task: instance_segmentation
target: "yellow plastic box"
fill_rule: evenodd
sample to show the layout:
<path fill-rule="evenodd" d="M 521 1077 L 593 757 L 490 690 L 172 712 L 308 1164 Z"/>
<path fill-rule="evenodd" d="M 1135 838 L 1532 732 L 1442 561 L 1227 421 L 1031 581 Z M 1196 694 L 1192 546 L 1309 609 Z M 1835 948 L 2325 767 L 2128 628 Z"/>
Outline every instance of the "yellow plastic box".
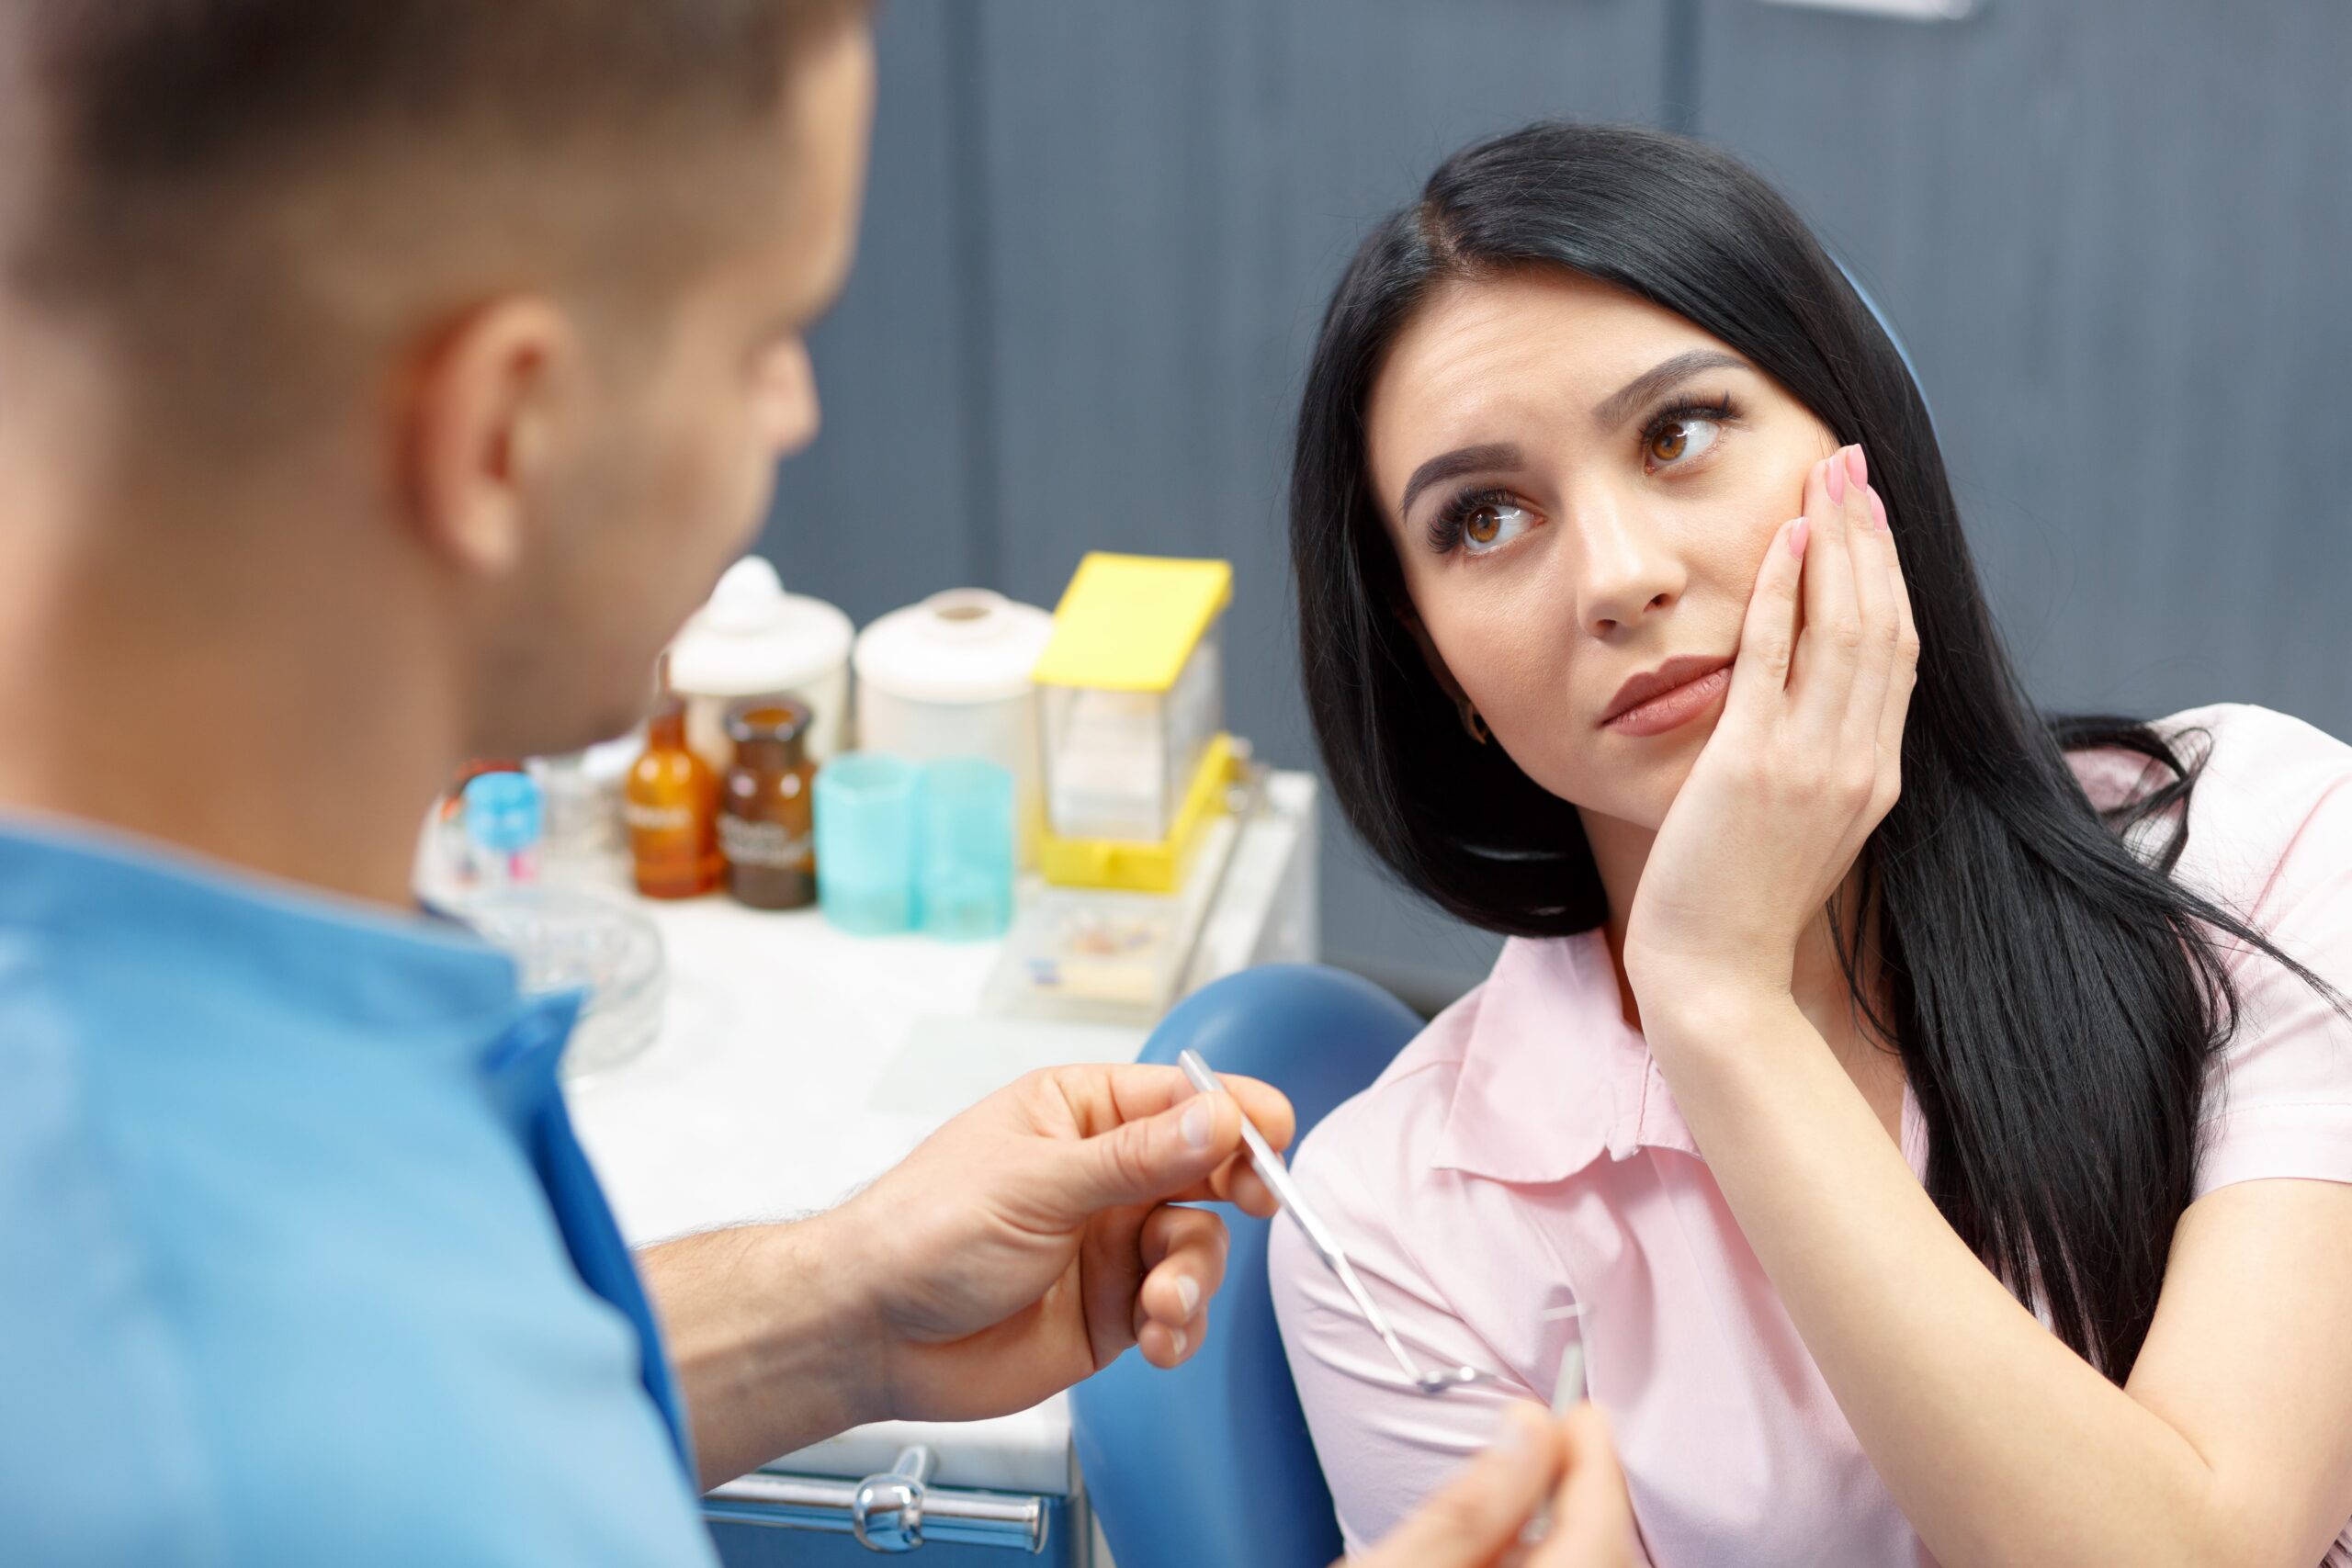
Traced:
<path fill-rule="evenodd" d="M 1054 631 L 1034 674 L 1041 697 L 1046 825 L 1038 851 L 1046 880 L 1062 885 L 1166 892 L 1181 887 L 1204 828 L 1224 809 L 1225 787 L 1232 773 L 1232 746 L 1225 734 L 1221 618 L 1232 597 L 1229 563 L 1095 553 L 1084 558 L 1056 612 Z"/>

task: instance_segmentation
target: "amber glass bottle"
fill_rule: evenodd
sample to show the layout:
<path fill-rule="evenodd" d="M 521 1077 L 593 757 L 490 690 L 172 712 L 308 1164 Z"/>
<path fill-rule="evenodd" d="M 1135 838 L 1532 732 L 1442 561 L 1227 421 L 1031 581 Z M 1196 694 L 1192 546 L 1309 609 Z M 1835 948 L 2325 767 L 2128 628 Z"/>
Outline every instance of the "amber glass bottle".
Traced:
<path fill-rule="evenodd" d="M 725 871 L 717 842 L 718 781 L 710 767 L 686 744 L 684 701 L 665 692 L 650 724 L 647 747 L 631 770 L 626 787 L 626 811 L 638 890 L 649 897 L 669 899 L 691 898 L 716 890 Z"/>
<path fill-rule="evenodd" d="M 734 705 L 726 724 L 736 759 L 727 777 L 720 819 L 720 836 L 730 891 L 739 901 L 760 909 L 791 909 L 810 905 L 816 899 L 812 802 L 813 768 L 804 753 L 811 710 L 798 702 L 783 698 L 754 698 Z"/>

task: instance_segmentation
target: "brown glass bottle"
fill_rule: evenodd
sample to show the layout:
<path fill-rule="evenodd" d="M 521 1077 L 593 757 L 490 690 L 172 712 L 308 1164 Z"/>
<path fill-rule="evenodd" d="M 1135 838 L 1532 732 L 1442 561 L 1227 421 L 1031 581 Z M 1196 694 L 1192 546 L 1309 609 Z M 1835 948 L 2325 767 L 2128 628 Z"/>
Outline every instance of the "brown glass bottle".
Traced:
<path fill-rule="evenodd" d="M 632 768 L 626 785 L 625 803 L 637 887 L 647 897 L 681 900 L 707 894 L 718 888 L 725 872 L 717 841 L 718 779 L 710 768 L 685 742 L 685 708 L 682 698 L 665 693 L 650 722 L 647 747 Z"/>
<path fill-rule="evenodd" d="M 720 837 L 731 894 L 746 906 L 764 909 L 792 909 L 810 905 L 816 898 L 812 801 L 813 769 L 804 751 L 811 711 L 804 705 L 789 698 L 765 697 L 739 702 L 728 712 L 727 728 L 736 758 L 726 780 L 720 818 Z"/>

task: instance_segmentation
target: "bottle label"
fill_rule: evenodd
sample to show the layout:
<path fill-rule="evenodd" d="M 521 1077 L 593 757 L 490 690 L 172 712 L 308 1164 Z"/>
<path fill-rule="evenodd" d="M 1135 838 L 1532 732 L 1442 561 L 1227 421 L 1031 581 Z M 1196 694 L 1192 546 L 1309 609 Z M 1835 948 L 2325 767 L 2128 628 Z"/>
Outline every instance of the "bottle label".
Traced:
<path fill-rule="evenodd" d="M 688 806 L 662 807 L 631 802 L 626 806 L 624 814 L 627 824 L 632 830 L 650 833 L 689 831 L 695 826 L 695 814 Z"/>
<path fill-rule="evenodd" d="M 812 840 L 808 834 L 793 834 L 782 824 L 723 815 L 719 822 L 721 848 L 727 860 L 734 865 L 773 870 L 807 869 L 811 861 Z"/>

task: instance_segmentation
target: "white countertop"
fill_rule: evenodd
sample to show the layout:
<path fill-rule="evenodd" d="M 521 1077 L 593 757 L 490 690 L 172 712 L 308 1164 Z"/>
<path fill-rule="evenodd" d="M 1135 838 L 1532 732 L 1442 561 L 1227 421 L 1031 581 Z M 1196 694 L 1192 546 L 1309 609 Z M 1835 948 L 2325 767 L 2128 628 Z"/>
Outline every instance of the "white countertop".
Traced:
<path fill-rule="evenodd" d="M 716 897 L 681 905 L 647 904 L 667 945 L 670 993 L 662 1034 L 642 1056 L 568 1086 L 572 1116 L 632 1246 L 723 1225 L 786 1219 L 831 1206 L 897 1162 L 947 1117 L 1034 1067 L 1080 1061 L 1133 1060 L 1147 1030 L 980 1017 L 978 1008 L 1001 943 L 950 944 L 914 935 L 866 940 L 839 933 L 815 911 L 762 914 Z M 1316 782 L 1306 774 L 1275 773 L 1269 784 L 1266 811 L 1245 828 L 1204 927 L 1190 985 L 1261 962 L 1313 959 Z M 882 1470 L 907 1441 L 928 1441 L 940 1455 L 939 1483 L 1062 1494 L 1071 1486 L 1068 1401 L 1059 1395 L 1035 1409 L 999 1420 L 944 1427 L 895 1423 L 860 1429 L 779 1461 L 771 1468 L 853 1478 Z"/>

